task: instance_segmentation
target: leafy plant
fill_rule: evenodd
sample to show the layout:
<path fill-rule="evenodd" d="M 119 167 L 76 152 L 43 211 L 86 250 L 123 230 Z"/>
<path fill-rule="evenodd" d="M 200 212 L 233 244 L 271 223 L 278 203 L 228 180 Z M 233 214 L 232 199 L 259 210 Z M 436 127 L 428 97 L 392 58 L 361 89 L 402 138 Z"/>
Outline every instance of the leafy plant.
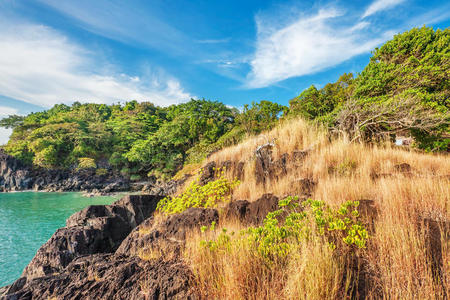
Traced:
<path fill-rule="evenodd" d="M 236 179 L 230 180 L 225 177 L 224 170 L 220 170 L 218 179 L 209 182 L 204 185 L 200 185 L 200 176 L 193 180 L 181 195 L 174 197 L 167 197 L 158 202 L 157 209 L 167 214 L 179 213 L 191 207 L 198 207 L 209 208 L 214 207 L 219 203 L 224 202 L 231 196 L 233 189 L 241 183 Z"/>
<path fill-rule="evenodd" d="M 96 171 L 96 175 L 98 176 L 102 176 L 107 175 L 108 171 L 107 169 L 103 168 L 98 168 Z"/>
<path fill-rule="evenodd" d="M 238 239 L 232 239 L 230 234 L 224 231 L 215 239 L 201 242 L 203 246 L 208 247 L 211 251 L 226 250 L 234 242 L 241 243 L 243 239 L 247 241 L 259 256 L 263 258 L 269 263 L 285 259 L 302 243 L 314 239 L 321 239 L 333 249 L 342 249 L 346 248 L 353 250 L 365 248 L 369 237 L 367 231 L 359 219 L 360 215 L 357 209 L 359 201 L 347 201 L 335 210 L 331 208 L 321 201 L 309 199 L 298 204 L 298 197 L 291 196 L 279 201 L 280 209 L 268 213 L 261 226 L 251 227 L 242 231 Z"/>
<path fill-rule="evenodd" d="M 79 170 L 84 169 L 96 168 L 97 166 L 94 159 L 86 157 L 82 157 L 84 158 L 79 158 L 78 168 Z"/>

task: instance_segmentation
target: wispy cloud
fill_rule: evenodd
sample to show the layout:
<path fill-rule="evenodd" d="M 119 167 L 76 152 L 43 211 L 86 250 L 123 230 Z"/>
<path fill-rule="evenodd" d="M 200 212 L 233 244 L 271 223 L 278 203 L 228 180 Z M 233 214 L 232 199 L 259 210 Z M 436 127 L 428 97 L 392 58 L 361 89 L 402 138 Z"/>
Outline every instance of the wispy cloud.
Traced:
<path fill-rule="evenodd" d="M 365 18 L 378 12 L 381 11 L 392 8 L 400 4 L 406 0 L 377 0 L 373 2 L 369 5 L 369 6 L 364 13 L 361 18 Z"/>
<path fill-rule="evenodd" d="M 10 115 L 18 114 L 18 110 L 14 108 L 2 106 L 0 106 L 0 118 L 3 118 Z"/>
<path fill-rule="evenodd" d="M 149 76 L 139 77 L 111 72 L 99 72 L 95 70 L 111 69 L 111 65 L 107 67 L 98 63 L 98 57 L 87 49 L 70 41 L 64 36 L 51 28 L 40 25 L 3 20 L 0 24 L 0 84 L 0 94 L 9 97 L 45 107 L 51 106 L 57 103 L 69 103 L 76 101 L 107 103 L 133 99 L 140 100 L 148 100 L 160 105 L 166 105 L 190 99 L 191 95 L 184 90 L 176 79 L 167 75 L 163 71 L 151 72 Z"/>
<path fill-rule="evenodd" d="M 54 0 L 39 0 L 43 3 L 71 18 L 75 20 L 77 25 L 82 28 L 95 34 L 128 44 L 137 45 L 141 45 L 167 53 L 189 55 L 197 52 L 194 50 L 192 40 L 184 33 L 173 26 L 161 16 L 156 2 L 152 4 L 151 10 L 145 8 L 145 5 L 135 2 L 115 0 L 97 0 L 93 1 L 89 0 L 68 1 Z"/>
<path fill-rule="evenodd" d="M 197 40 L 197 43 L 204 44 L 216 44 L 227 43 L 232 39 L 230 38 L 223 38 L 221 39 L 211 39 Z"/>
<path fill-rule="evenodd" d="M 251 71 L 247 77 L 247 88 L 262 88 L 291 77 L 311 74 L 339 64 L 357 55 L 368 52 L 393 34 L 389 32 L 379 35 L 364 34 L 364 30 L 371 24 L 367 22 L 359 22 L 355 24 L 337 25 L 346 17 L 343 11 L 330 7 L 308 16 L 300 16 L 295 21 L 276 29 L 271 18 L 257 17 L 257 33 L 256 52 L 250 63 Z"/>

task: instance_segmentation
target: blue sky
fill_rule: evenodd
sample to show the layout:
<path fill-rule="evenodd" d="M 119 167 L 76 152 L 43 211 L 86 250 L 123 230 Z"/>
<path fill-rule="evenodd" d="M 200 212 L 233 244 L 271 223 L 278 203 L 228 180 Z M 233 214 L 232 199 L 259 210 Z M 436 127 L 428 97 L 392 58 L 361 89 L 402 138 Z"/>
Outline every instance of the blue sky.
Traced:
<path fill-rule="evenodd" d="M 186 101 L 192 97 L 217 100 L 236 107 L 264 99 L 286 104 L 303 90 L 313 84 L 319 87 L 334 81 L 344 72 L 360 72 L 368 62 L 371 50 L 396 34 L 414 27 L 425 25 L 443 29 L 448 27 L 450 22 L 450 4 L 446 1 L 381 0 L 367 1 L 281 1 L 245 0 L 209 1 L 205 0 L 173 1 L 35 0 L 2 0 L 0 4 L 0 118 L 12 114 L 23 114 L 51 107 L 57 103 L 87 102 L 110 103 L 128 100 L 150 101 L 163 106 Z M 0 128 L 0 145 L 7 139 L 9 131 Z"/>

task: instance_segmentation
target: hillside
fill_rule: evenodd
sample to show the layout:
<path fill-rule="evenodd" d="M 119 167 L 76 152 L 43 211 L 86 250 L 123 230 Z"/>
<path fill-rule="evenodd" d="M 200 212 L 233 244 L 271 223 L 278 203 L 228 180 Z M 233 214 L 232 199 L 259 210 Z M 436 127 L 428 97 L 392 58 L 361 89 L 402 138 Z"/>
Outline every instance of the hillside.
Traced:
<path fill-rule="evenodd" d="M 262 236 L 257 239 L 256 245 L 236 234 L 248 226 L 227 219 L 211 232 L 201 233 L 189 239 L 186 253 L 189 262 L 195 271 L 198 287 L 205 296 L 232 299 L 262 298 L 271 299 L 329 299 L 342 298 L 343 293 L 349 293 L 358 298 L 372 298 L 407 299 L 435 297 L 439 299 L 445 298 L 446 288 L 450 283 L 448 276 L 450 261 L 449 251 L 450 207 L 450 161 L 447 155 L 428 155 L 388 144 L 379 146 L 350 143 L 342 138 L 329 139 L 324 132 L 300 119 L 286 122 L 269 132 L 214 154 L 207 160 L 217 166 L 232 166 L 225 172 L 230 179 L 237 175 L 242 182 L 231 193 L 232 202 L 241 199 L 246 199 L 253 203 L 268 193 L 283 199 L 289 196 L 298 196 L 300 200 L 309 199 L 323 201 L 324 205 L 337 209 L 349 201 L 358 201 L 361 220 L 368 232 L 367 244 L 361 248 L 345 245 L 338 246 L 332 251 L 327 246 L 327 232 L 317 234 L 322 238 L 292 239 L 295 231 L 284 223 L 270 223 L 266 219 Z M 219 245 L 208 250 L 199 246 L 201 240 L 215 239 Z M 357 259 L 360 265 L 350 270 L 347 259 Z M 318 230 L 314 220 L 308 219 L 303 226 L 311 226 L 310 230 Z M 287 246 L 287 254 L 279 255 L 277 246 Z M 230 234 L 224 243 L 223 231 L 224 227 Z M 265 151 L 254 152 L 260 145 L 265 145 Z M 261 246 L 268 247 L 269 255 L 261 251 Z M 336 231 L 327 224 L 328 234 Z M 344 292 L 343 284 L 352 291 Z"/>
<path fill-rule="evenodd" d="M 391 145 L 368 145 L 352 143 L 343 138 L 329 138 L 325 131 L 301 119 L 294 119 L 282 123 L 272 130 L 213 154 L 176 195 L 165 198 L 150 195 L 126 197 L 110 206 L 93 206 L 73 215 L 38 252 L 19 280 L 5 291 L 8 297 L 83 297 L 118 299 L 176 298 L 229 299 L 375 299 L 385 298 L 394 299 L 445 299 L 448 293 L 450 257 L 450 173 L 450 161 L 447 155 L 430 155 Z"/>

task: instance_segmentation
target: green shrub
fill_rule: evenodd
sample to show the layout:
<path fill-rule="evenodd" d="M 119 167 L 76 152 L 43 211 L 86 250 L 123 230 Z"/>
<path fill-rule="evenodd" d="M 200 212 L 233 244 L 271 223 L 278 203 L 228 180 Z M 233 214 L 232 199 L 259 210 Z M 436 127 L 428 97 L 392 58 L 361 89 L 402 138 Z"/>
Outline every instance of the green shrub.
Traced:
<path fill-rule="evenodd" d="M 96 171 L 96 175 L 99 176 L 103 176 L 107 174 L 108 173 L 107 169 L 103 168 L 98 168 Z"/>
<path fill-rule="evenodd" d="M 180 195 L 176 197 L 167 197 L 161 200 L 158 204 L 157 209 L 167 214 L 179 213 L 191 207 L 199 207 L 208 208 L 215 207 L 218 203 L 225 202 L 231 195 L 234 188 L 238 186 L 240 182 L 236 179 L 232 180 L 226 179 L 223 169 L 219 174 L 219 178 L 204 185 L 200 185 L 200 176 L 190 183 L 186 190 Z"/>
<path fill-rule="evenodd" d="M 131 181 L 136 181 L 141 180 L 141 176 L 139 175 L 133 174 L 135 175 L 131 175 L 130 178 Z"/>
<path fill-rule="evenodd" d="M 130 169 L 128 168 L 122 168 L 120 171 L 121 175 L 126 176 L 130 174 Z"/>
<path fill-rule="evenodd" d="M 359 201 L 347 201 L 337 209 L 332 209 L 323 202 L 309 199 L 300 204 L 297 197 L 289 197 L 278 202 L 281 209 L 268 213 L 261 226 L 248 228 L 242 231 L 239 238 L 233 239 L 224 229 L 216 239 L 202 241 L 201 245 L 208 248 L 212 251 L 223 250 L 225 251 L 231 247 L 230 243 L 241 243 L 246 240 L 259 256 L 269 263 L 287 258 L 301 243 L 315 239 L 320 239 L 332 248 L 354 250 L 366 247 L 367 240 L 369 237 L 367 231 L 359 220 L 360 216 L 357 209 Z M 281 216 L 286 216 L 284 221 L 280 222 Z"/>
<path fill-rule="evenodd" d="M 96 168 L 97 166 L 94 159 L 86 157 L 82 157 L 84 158 L 79 158 L 78 169 L 78 170 L 85 169 Z"/>

